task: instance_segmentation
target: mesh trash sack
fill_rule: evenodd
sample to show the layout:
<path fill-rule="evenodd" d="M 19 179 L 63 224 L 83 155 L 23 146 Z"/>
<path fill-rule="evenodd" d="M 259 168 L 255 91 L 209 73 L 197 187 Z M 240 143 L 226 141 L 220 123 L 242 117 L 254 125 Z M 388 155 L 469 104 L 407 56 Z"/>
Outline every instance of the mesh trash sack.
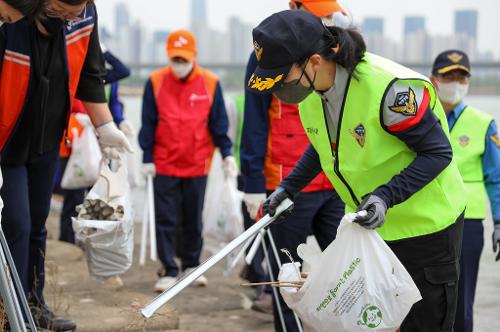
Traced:
<path fill-rule="evenodd" d="M 212 168 L 208 180 L 203 213 L 203 225 L 204 248 L 213 254 L 217 252 L 226 244 L 233 240 L 243 232 L 243 219 L 241 211 L 242 193 L 237 190 L 237 181 L 236 176 L 225 178 L 222 168 L 222 158 L 218 150 L 213 157 Z"/>
<path fill-rule="evenodd" d="M 98 141 L 95 133 L 93 127 L 85 126 L 80 136 L 78 136 L 77 129 L 73 128 L 73 137 L 71 154 L 68 160 L 61 182 L 61 187 L 64 189 L 77 189 L 88 188 L 95 184 L 99 176 L 100 163 L 102 158 L 102 156 Z"/>
<path fill-rule="evenodd" d="M 302 288 L 280 288 L 280 292 L 288 306 L 307 324 L 318 332 L 343 331 L 397 331 L 414 304 L 421 299 L 419 290 L 402 264 L 376 231 L 367 230 L 352 222 L 357 214 L 347 214 L 342 220 L 335 240 L 321 254 L 302 243 L 297 250 L 299 256 L 312 267 Z M 281 268 L 278 280 L 283 281 L 298 280 L 298 276 L 291 262 Z"/>
<path fill-rule="evenodd" d="M 97 280 L 101 280 L 124 273 L 131 267 L 133 258 L 133 248 L 134 244 L 133 239 L 133 212 L 131 207 L 130 194 L 130 189 L 128 184 L 126 166 L 122 164 L 117 172 L 112 172 L 107 164 L 102 163 L 101 172 L 98 180 L 86 197 L 86 200 L 94 200 L 99 199 L 105 202 L 110 206 L 114 208 L 123 206 L 123 217 L 119 220 L 86 220 L 79 217 L 73 219 L 72 223 L 76 238 L 84 246 L 87 257 L 88 267 L 90 275 Z"/>

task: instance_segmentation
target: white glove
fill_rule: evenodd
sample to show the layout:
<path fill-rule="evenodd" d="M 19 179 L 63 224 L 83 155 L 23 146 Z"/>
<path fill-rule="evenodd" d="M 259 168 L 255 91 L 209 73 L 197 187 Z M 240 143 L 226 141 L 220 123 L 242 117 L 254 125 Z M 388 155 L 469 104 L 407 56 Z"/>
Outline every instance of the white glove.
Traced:
<path fill-rule="evenodd" d="M 237 177 L 238 173 L 238 167 L 235 158 L 232 156 L 227 156 L 223 161 L 222 167 L 226 178 L 233 178 Z"/>
<path fill-rule="evenodd" d="M 110 121 L 96 128 L 96 129 L 100 146 L 102 151 L 105 158 L 110 159 L 119 159 L 120 153 L 126 152 L 133 153 L 134 151 L 124 133 L 120 131 L 113 121 Z"/>
<path fill-rule="evenodd" d="M 154 163 L 146 163 L 142 164 L 141 172 L 145 178 L 146 177 L 149 175 L 151 175 L 154 177 L 156 174 L 156 168 Z"/>
<path fill-rule="evenodd" d="M 132 123 L 128 120 L 124 120 L 119 124 L 119 128 L 128 138 L 133 137 L 135 137 L 135 133 L 136 133 L 135 129 Z"/>
<path fill-rule="evenodd" d="M 259 209 L 262 204 L 266 199 L 266 194 L 264 193 L 245 193 L 243 197 L 243 200 L 247 208 L 247 210 L 250 216 L 250 218 L 255 219 L 258 213 Z"/>

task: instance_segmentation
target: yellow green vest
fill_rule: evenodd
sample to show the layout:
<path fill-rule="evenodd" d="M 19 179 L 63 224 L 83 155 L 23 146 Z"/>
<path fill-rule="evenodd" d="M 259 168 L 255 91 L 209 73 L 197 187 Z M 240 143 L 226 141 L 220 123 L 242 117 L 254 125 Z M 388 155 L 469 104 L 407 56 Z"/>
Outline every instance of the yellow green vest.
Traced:
<path fill-rule="evenodd" d="M 438 101 L 433 86 L 424 76 L 384 58 L 367 53 L 363 60 L 356 68 L 356 76 L 349 79 L 339 120 L 336 146 L 331 142 L 323 108 L 302 108 L 300 112 L 302 123 L 312 143 L 320 156 L 322 167 L 341 198 L 346 204 L 346 211 L 355 211 L 363 197 L 388 182 L 407 167 L 416 158 L 416 153 L 407 147 L 405 143 L 386 131 L 383 126 L 382 110 L 385 93 L 396 80 L 406 80 L 410 82 L 424 84 L 431 96 L 430 106 L 440 121 L 444 131 L 448 133 L 447 119 L 441 105 Z M 464 186 L 455 161 L 452 161 L 440 175 L 404 202 L 393 207 L 388 210 L 385 224 L 376 230 L 384 240 L 389 241 L 404 239 L 434 233 L 443 229 L 454 223 L 465 208 Z M 365 128 L 364 145 L 359 144 L 354 131 L 360 124 Z"/>
<path fill-rule="evenodd" d="M 473 108 L 467 106 L 460 115 L 450 133 L 450 137 L 454 154 L 465 185 L 467 201 L 467 207 L 465 213 L 465 218 L 472 219 L 484 219 L 486 216 L 487 200 L 487 193 L 485 188 L 484 179 L 482 158 L 485 150 L 486 139 L 486 135 L 493 118 L 489 115 Z"/>
<path fill-rule="evenodd" d="M 245 100 L 243 95 L 234 98 L 235 105 L 238 112 L 238 120 L 239 118 L 236 137 L 236 141 L 234 144 L 234 154 L 238 167 L 241 168 L 241 164 L 240 153 L 241 145 L 242 131 L 244 119 L 244 100 Z"/>

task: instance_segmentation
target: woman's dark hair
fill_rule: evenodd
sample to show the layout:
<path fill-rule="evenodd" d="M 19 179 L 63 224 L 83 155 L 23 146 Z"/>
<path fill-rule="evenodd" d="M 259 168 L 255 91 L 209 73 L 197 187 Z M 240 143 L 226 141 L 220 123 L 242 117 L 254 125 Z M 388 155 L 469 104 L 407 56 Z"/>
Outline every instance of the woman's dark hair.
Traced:
<path fill-rule="evenodd" d="M 338 27 L 325 27 L 325 32 L 322 39 L 319 41 L 315 51 L 302 61 L 303 64 L 312 54 L 319 54 L 324 58 L 332 61 L 340 65 L 346 69 L 350 75 L 354 73 L 356 66 L 361 62 L 366 51 L 366 44 L 361 34 L 356 29 L 352 28 L 345 29 Z M 338 47 L 338 52 L 336 53 L 331 49 Z"/>
<path fill-rule="evenodd" d="M 74 5 L 72 6 L 79 5 L 80 5 L 84 3 L 89 3 L 94 2 L 91 0 L 60 0 L 60 1 L 69 5 Z"/>
<path fill-rule="evenodd" d="M 29 18 L 38 17 L 42 13 L 44 8 L 46 4 L 46 0 L 4 0 L 8 5 L 17 10 L 24 16 Z"/>

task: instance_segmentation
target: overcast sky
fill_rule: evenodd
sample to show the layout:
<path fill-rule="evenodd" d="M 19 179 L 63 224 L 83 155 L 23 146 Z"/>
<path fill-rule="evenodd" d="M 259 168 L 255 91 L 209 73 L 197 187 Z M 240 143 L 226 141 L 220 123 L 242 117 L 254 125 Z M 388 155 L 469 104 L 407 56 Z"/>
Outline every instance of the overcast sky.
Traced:
<path fill-rule="evenodd" d="M 383 16 L 385 20 L 385 32 L 395 40 L 400 42 L 402 34 L 404 16 L 411 15 L 423 15 L 427 17 L 427 30 L 433 35 L 448 35 L 452 33 L 454 21 L 453 12 L 457 9 L 477 9 L 479 13 L 479 45 L 480 51 L 493 50 L 498 58 L 500 57 L 500 0 L 416 0 L 412 1 L 404 0 L 345 0 L 340 2 L 353 14 L 355 22 L 359 23 L 367 16 Z M 114 6 L 118 3 L 126 3 L 129 7 L 132 17 L 141 21 L 144 26 L 151 30 L 163 29 L 168 30 L 188 27 L 190 14 L 190 0 L 96 0 L 100 17 L 100 24 L 107 26 L 112 30 L 114 26 Z M 289 0 L 207 0 L 208 21 L 211 26 L 222 31 L 226 30 L 228 18 L 232 16 L 239 16 L 242 20 L 255 25 L 274 12 L 287 8 Z"/>

